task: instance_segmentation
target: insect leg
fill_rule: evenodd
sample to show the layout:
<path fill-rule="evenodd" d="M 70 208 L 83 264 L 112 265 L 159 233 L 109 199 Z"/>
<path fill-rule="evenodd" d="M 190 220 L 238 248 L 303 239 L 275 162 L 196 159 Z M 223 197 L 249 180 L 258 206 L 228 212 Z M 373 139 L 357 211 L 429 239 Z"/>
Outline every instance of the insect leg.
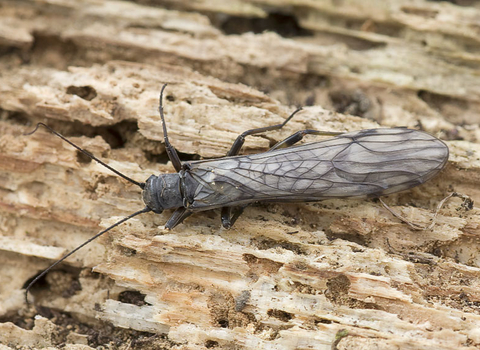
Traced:
<path fill-rule="evenodd" d="M 226 156 L 234 156 L 238 154 L 245 141 L 245 137 L 251 135 L 261 133 L 267 131 L 276 130 L 280 129 L 285 126 L 287 122 L 291 120 L 295 114 L 302 110 L 302 108 L 299 108 L 292 113 L 283 123 L 271 126 L 247 130 L 237 137 L 229 151 Z M 232 211 L 232 207 L 223 207 L 221 213 L 221 217 L 222 225 L 226 228 L 230 228 L 235 222 L 242 213 L 246 206 L 236 207 L 233 216 L 231 216 Z"/>
<path fill-rule="evenodd" d="M 163 111 L 163 94 L 164 90 L 167 85 L 168 84 L 164 84 L 161 90 L 160 96 L 159 99 L 159 111 L 162 122 L 164 138 L 165 146 L 167 154 L 173 165 L 176 171 L 179 172 L 182 168 L 182 164 L 180 159 L 175 149 L 171 144 L 168 138 L 167 130 Z"/>
<path fill-rule="evenodd" d="M 226 156 L 234 156 L 238 154 L 245 141 L 245 137 L 251 135 L 261 133 L 267 131 L 277 130 L 285 126 L 287 122 L 291 120 L 296 113 L 302 110 L 302 108 L 299 108 L 292 113 L 283 123 L 271 126 L 253 129 L 248 130 L 239 135 L 232 145 L 231 149 L 229 151 Z"/>
<path fill-rule="evenodd" d="M 307 130 L 301 130 L 281 141 L 276 144 L 271 148 L 268 150 L 271 151 L 277 149 L 289 147 L 302 140 L 305 135 L 310 134 L 326 136 L 336 136 L 344 133 L 340 132 L 336 132 L 320 131 L 309 129 L 305 129 Z"/>
<path fill-rule="evenodd" d="M 177 209 L 176 209 L 165 225 L 166 230 L 167 229 L 172 229 L 179 224 L 185 219 L 192 214 L 192 211 L 188 210 L 187 209 L 187 208 L 182 207 Z"/>
<path fill-rule="evenodd" d="M 221 213 L 221 218 L 222 224 L 224 228 L 231 228 L 236 221 L 243 212 L 244 210 L 248 205 L 242 205 L 244 206 L 234 207 L 223 207 Z M 235 210 L 233 214 L 234 215 L 231 215 L 232 211 L 233 208 Z"/>

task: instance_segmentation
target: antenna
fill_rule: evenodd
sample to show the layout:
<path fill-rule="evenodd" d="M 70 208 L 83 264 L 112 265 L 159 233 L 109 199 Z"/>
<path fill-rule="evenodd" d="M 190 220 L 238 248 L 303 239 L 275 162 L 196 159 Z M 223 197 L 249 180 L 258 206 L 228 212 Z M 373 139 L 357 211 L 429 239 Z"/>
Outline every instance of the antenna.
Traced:
<path fill-rule="evenodd" d="M 32 132 L 24 134 L 26 136 L 32 135 L 34 133 L 38 130 L 39 126 L 43 126 L 44 127 L 54 134 L 59 137 L 84 154 L 110 170 L 119 176 L 132 183 L 138 186 L 143 190 L 145 186 L 145 183 L 141 183 L 134 180 L 118 171 L 96 157 L 89 152 L 83 149 L 59 133 L 57 132 L 47 125 L 43 123 L 37 123 L 36 127 Z"/>
<path fill-rule="evenodd" d="M 28 293 L 30 289 L 38 280 L 44 276 L 57 265 L 73 254 L 80 249 L 105 233 L 119 225 L 136 216 L 151 211 L 151 209 L 147 207 L 130 215 L 126 217 L 115 223 L 106 229 L 98 233 L 65 255 L 47 268 L 34 278 L 28 285 L 25 291 L 25 300 L 27 304 L 29 304 L 28 297 Z"/>
<path fill-rule="evenodd" d="M 145 207 L 145 208 L 126 217 L 115 223 L 106 229 L 98 233 L 62 257 L 47 268 L 34 278 L 28 285 L 25 291 L 25 300 L 28 305 L 28 293 L 31 288 L 38 280 L 44 276 L 57 265 L 82 248 L 105 233 L 119 225 L 136 216 L 151 211 L 150 207 Z M 145 187 L 145 183 L 141 183 L 134 180 L 118 171 L 96 157 L 89 152 L 83 149 L 69 140 L 65 137 L 44 123 L 38 123 L 33 131 L 24 135 L 31 135 L 37 131 L 40 125 L 44 127 L 54 134 L 90 158 L 94 160 L 124 179 L 138 186 L 143 190 Z"/>

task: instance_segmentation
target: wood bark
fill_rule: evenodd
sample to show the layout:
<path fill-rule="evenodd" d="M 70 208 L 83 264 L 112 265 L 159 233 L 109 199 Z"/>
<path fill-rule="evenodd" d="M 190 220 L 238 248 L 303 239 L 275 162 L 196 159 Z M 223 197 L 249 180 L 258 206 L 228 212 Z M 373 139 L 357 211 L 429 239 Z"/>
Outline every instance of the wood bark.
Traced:
<path fill-rule="evenodd" d="M 260 152 L 296 131 L 307 128 L 331 131 L 351 131 L 366 128 L 400 126 L 423 129 L 445 140 L 451 151 L 449 163 L 439 176 L 421 187 L 385 198 L 386 203 L 413 222 L 428 226 L 438 202 L 452 191 L 468 194 L 474 201 L 480 200 L 480 62 L 479 7 L 475 2 L 383 1 L 228 1 L 96 1 L 41 0 L 0 2 L 0 349 L 36 348 L 92 349 L 101 346 L 117 349 L 474 349 L 480 347 L 480 217 L 477 207 L 465 211 L 459 198 L 450 200 L 438 215 L 438 223 L 432 230 L 416 231 L 394 217 L 375 200 L 330 200 L 317 203 L 257 204 L 248 208 L 230 231 L 221 227 L 219 210 L 195 214 L 170 232 L 162 228 L 171 213 L 141 215 L 114 229 L 69 258 L 32 289 L 33 306 L 24 304 L 24 284 L 53 262 L 107 226 L 142 208 L 141 190 L 79 154 L 76 150 L 44 129 L 26 137 L 38 121 L 47 124 L 116 169 L 140 182 L 152 175 L 175 171 L 166 156 L 157 100 L 161 86 L 167 82 L 164 104 L 170 140 L 185 160 L 224 156 L 237 136 L 245 130 L 280 123 L 298 106 L 306 106 L 284 129 L 248 138 L 242 153 Z"/>

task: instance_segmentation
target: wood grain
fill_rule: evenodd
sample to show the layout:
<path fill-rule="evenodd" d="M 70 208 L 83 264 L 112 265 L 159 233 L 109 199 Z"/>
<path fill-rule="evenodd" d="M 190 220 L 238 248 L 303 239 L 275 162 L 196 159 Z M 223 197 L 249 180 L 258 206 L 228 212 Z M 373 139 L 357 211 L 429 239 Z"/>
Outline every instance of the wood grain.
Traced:
<path fill-rule="evenodd" d="M 448 166 L 439 176 L 421 187 L 385 198 L 386 202 L 414 223 L 428 224 L 437 203 L 451 191 L 462 192 L 480 201 L 480 135 L 479 5 L 395 0 L 374 2 L 344 1 L 334 6 L 328 2 L 236 1 L 227 6 L 217 1 L 164 1 L 164 8 L 152 1 L 41 1 L 1 1 L 0 31 L 0 347 L 88 349 L 102 346 L 114 349 L 228 349 L 474 349 L 480 347 L 480 251 L 478 209 L 463 211 L 460 199 L 452 199 L 439 214 L 438 224 L 432 231 L 414 231 L 393 217 L 377 201 L 343 200 L 290 204 L 259 204 L 249 207 L 231 230 L 221 228 L 219 211 L 195 214 L 171 232 L 162 228 L 171 213 L 145 214 L 120 226 L 68 259 L 32 290 L 35 306 L 24 305 L 23 288 L 26 282 L 61 256 L 112 223 L 143 207 L 140 190 L 96 163 L 80 157 L 74 149 L 44 130 L 25 137 L 37 122 L 45 122 L 77 144 L 139 182 L 151 175 L 174 171 L 165 153 L 158 109 L 159 88 L 167 82 L 165 110 L 170 139 L 184 160 L 224 156 L 238 134 L 248 129 L 282 122 L 298 105 L 306 106 L 283 130 L 248 138 L 242 153 L 260 152 L 296 131 L 307 128 L 335 131 L 349 131 L 376 127 L 405 126 L 422 129 L 447 141 L 451 154 Z"/>

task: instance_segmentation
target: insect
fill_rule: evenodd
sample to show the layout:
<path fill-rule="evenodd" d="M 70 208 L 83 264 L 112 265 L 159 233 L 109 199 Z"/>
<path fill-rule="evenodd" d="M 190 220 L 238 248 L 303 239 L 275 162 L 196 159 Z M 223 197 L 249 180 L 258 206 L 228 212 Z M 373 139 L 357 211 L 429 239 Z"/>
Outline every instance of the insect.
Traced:
<path fill-rule="evenodd" d="M 26 289 L 26 297 L 30 287 L 56 265 L 87 244 L 118 225 L 140 214 L 152 211 L 158 214 L 168 209 L 176 209 L 164 226 L 171 230 L 194 212 L 221 208 L 221 223 L 226 228 L 230 228 L 249 204 L 259 201 L 276 202 L 317 201 L 332 198 L 367 197 L 378 197 L 405 190 L 420 185 L 439 173 L 448 160 L 449 150 L 445 143 L 427 133 L 405 128 L 386 128 L 362 130 L 348 133 L 328 132 L 309 129 L 299 131 L 278 143 L 266 152 L 250 155 L 238 155 L 246 136 L 280 129 L 302 109 L 297 109 L 281 124 L 248 130 L 237 137 L 226 157 L 213 160 L 182 162 L 168 138 L 163 109 L 163 94 L 166 84 L 161 89 L 159 105 L 167 154 L 177 172 L 150 176 L 145 183 L 137 182 L 116 170 L 70 141 L 44 124 L 38 124 L 33 133 L 42 125 L 77 149 L 125 179 L 142 188 L 145 208 L 130 215 L 97 234 L 53 264 L 34 279 Z M 295 145 L 307 134 L 336 136 L 327 140 L 299 145 Z"/>

